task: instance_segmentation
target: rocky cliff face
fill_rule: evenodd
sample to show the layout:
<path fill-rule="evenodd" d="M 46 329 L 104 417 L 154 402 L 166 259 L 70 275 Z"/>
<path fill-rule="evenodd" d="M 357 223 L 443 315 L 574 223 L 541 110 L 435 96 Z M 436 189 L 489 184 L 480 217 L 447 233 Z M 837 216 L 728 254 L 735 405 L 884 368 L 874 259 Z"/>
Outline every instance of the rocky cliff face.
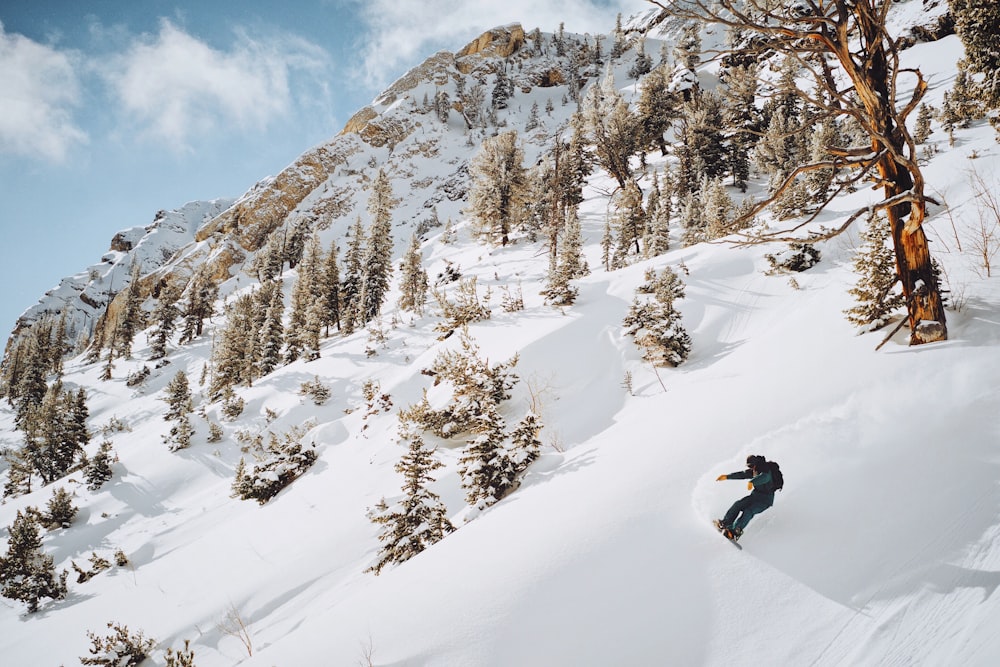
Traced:
<path fill-rule="evenodd" d="M 460 91 L 476 84 L 489 94 L 498 71 L 506 70 L 522 94 L 536 87 L 557 88 L 567 81 L 566 66 L 533 46 L 520 25 L 512 24 L 485 32 L 456 53 L 441 50 L 393 83 L 369 105 L 357 112 L 335 138 L 306 152 L 276 176 L 262 180 L 238 199 L 188 205 L 179 211 L 161 212 L 152 225 L 127 229 L 114 236 L 109 253 L 87 272 L 67 279 L 22 316 L 14 335 L 46 315 L 71 311 L 77 336 L 92 336 L 99 316 L 107 309 L 109 323 L 120 310 L 132 260 L 142 261 L 141 295 L 153 297 L 164 282 L 185 286 L 196 268 L 204 263 L 219 284 L 236 276 L 271 235 L 305 222 L 313 230 L 341 237 L 356 217 L 365 215 L 367 187 L 379 167 L 389 172 L 402 205 L 395 212 L 398 246 L 408 240 L 406 229 L 423 233 L 452 215 L 458 216 L 467 191 L 468 162 L 487 128 L 473 128 L 463 118 Z M 438 91 L 451 94 L 454 121 L 442 122 L 425 103 Z M 565 94 L 554 91 L 549 96 L 557 100 Z"/>

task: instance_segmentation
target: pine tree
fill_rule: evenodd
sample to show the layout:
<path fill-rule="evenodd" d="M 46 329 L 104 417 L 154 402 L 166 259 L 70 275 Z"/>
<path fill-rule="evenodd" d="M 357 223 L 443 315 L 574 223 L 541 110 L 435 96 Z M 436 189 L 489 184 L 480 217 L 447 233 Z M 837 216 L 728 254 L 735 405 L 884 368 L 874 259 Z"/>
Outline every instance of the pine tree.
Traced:
<path fill-rule="evenodd" d="M 351 229 L 348 247 L 344 263 L 344 275 L 340 288 L 343 307 L 342 312 L 342 332 L 346 335 L 353 333 L 356 325 L 360 323 L 361 297 L 361 286 L 363 279 L 363 267 L 365 238 L 364 227 L 359 216 Z"/>
<path fill-rule="evenodd" d="M 26 494 L 32 492 L 32 477 L 34 471 L 25 448 L 11 448 L 3 455 L 8 465 L 7 476 L 3 491 L 3 498 Z"/>
<path fill-rule="evenodd" d="M 173 422 L 168 435 L 164 436 L 164 441 L 172 452 L 190 446 L 193 433 L 193 428 L 190 421 L 190 415 L 193 410 L 193 404 L 186 373 L 180 369 L 166 388 L 166 396 L 162 399 L 168 404 L 168 409 L 164 416 L 164 420 Z"/>
<path fill-rule="evenodd" d="M 513 462 L 515 471 L 518 476 L 522 475 L 532 463 L 538 459 L 542 445 L 538 435 L 542 427 L 541 419 L 534 413 L 529 411 L 510 433 L 511 449 L 511 458 Z"/>
<path fill-rule="evenodd" d="M 459 334 L 459 349 L 448 349 L 439 353 L 426 373 L 435 378 L 435 384 L 446 383 L 451 385 L 451 398 L 442 409 L 433 409 L 426 400 L 402 412 L 400 417 L 416 424 L 440 437 L 447 438 L 470 431 L 476 432 L 484 426 L 484 416 L 502 402 L 510 398 L 510 391 L 519 378 L 510 370 L 517 364 L 517 355 L 505 362 L 493 365 L 479 356 L 479 347 L 464 328 Z"/>
<path fill-rule="evenodd" d="M 724 175 L 726 167 L 726 152 L 724 144 L 721 98 L 715 92 L 699 93 L 681 106 L 682 118 L 679 124 L 678 138 L 681 144 L 677 151 L 678 161 L 677 187 L 679 195 L 698 191 L 705 176 L 711 179 Z"/>
<path fill-rule="evenodd" d="M 103 484 L 111 479 L 113 475 L 113 471 L 111 467 L 112 459 L 111 451 L 113 444 L 109 441 L 105 441 L 100 444 L 97 452 L 90 460 L 84 471 L 84 477 L 90 490 L 98 490 Z"/>
<path fill-rule="evenodd" d="M 645 236 L 647 225 L 647 216 L 643 206 L 642 194 L 636 184 L 630 183 L 626 188 L 616 193 L 613 200 L 615 208 L 612 218 L 612 222 L 615 233 L 615 245 L 611 258 L 611 270 L 622 268 L 628 264 L 627 256 L 633 252 L 637 255 L 641 253 L 640 240 Z"/>
<path fill-rule="evenodd" d="M 578 294 L 578 289 L 570 283 L 573 280 L 589 274 L 589 268 L 583 253 L 583 244 L 577 207 L 573 206 L 569 211 L 565 224 L 562 241 L 556 262 L 550 268 L 546 287 L 542 293 L 548 302 L 558 306 L 568 306 L 574 303 Z"/>
<path fill-rule="evenodd" d="M 27 613 L 35 613 L 42 598 L 63 599 L 67 593 L 66 579 L 68 574 L 65 570 L 58 576 L 55 570 L 53 558 L 42 551 L 37 520 L 32 513 L 22 513 L 19 509 L 13 524 L 8 527 L 8 550 L 5 556 L 0 557 L 0 596 L 27 603 Z"/>
<path fill-rule="evenodd" d="M 644 240 L 644 250 L 646 258 L 662 255 L 670 249 L 669 224 L 672 213 L 672 205 L 669 190 L 661 192 L 654 177 L 655 189 L 651 190 L 650 197 L 656 194 L 652 201 L 647 200 L 648 221 L 647 234 Z"/>
<path fill-rule="evenodd" d="M 474 158 L 470 167 L 471 184 L 469 198 L 474 233 L 489 242 L 507 246 L 511 232 L 519 229 L 525 216 L 529 186 L 524 165 L 524 154 L 515 131 L 509 131 L 485 140 L 480 151 Z"/>
<path fill-rule="evenodd" d="M 859 302 L 855 306 L 844 311 L 850 322 L 869 331 L 876 330 L 886 325 L 893 312 L 901 308 L 904 304 L 902 295 L 891 291 L 898 281 L 895 255 L 888 242 L 888 227 L 878 215 L 871 215 L 865 229 L 861 234 L 862 245 L 854 257 L 853 264 L 854 273 L 858 276 L 858 281 L 849 292 Z"/>
<path fill-rule="evenodd" d="M 260 331 L 258 347 L 260 351 L 260 357 L 258 363 L 258 376 L 268 375 L 282 363 L 282 352 L 284 328 L 283 324 L 284 302 L 281 284 L 278 280 L 272 294 L 271 300 L 267 308 L 264 323 Z"/>
<path fill-rule="evenodd" d="M 325 335 L 329 336 L 329 327 L 334 324 L 340 331 L 341 321 L 340 267 L 338 260 L 339 249 L 336 243 L 332 241 L 323 266 L 322 292 L 321 296 L 324 306 L 324 315 L 323 324 L 326 328 Z"/>
<path fill-rule="evenodd" d="M 679 101 L 677 97 L 670 89 L 670 71 L 664 64 L 654 69 L 642 80 L 637 108 L 639 131 L 642 137 L 641 145 L 645 150 L 654 146 L 660 150 L 663 156 L 667 156 L 667 146 L 665 137 L 673 121 L 679 117 L 678 107 Z"/>
<path fill-rule="evenodd" d="M 145 318 L 142 309 L 142 298 L 140 290 L 141 267 L 138 262 L 133 262 L 130 275 L 130 280 L 125 292 L 124 302 L 116 323 L 112 339 L 113 343 L 113 352 L 126 359 L 131 358 L 132 346 L 135 335 L 143 326 Z M 109 364 L 111 356 L 109 352 Z"/>
<path fill-rule="evenodd" d="M 971 72 L 981 75 L 982 79 L 976 86 L 976 96 L 990 109 L 1000 108 L 1000 51 L 997 47 L 997 36 L 1000 32 L 1000 4 L 987 0 L 949 0 L 952 15 L 955 20 L 956 31 L 965 48 L 965 56 Z"/>
<path fill-rule="evenodd" d="M 368 211 L 372 218 L 363 264 L 362 296 L 361 311 L 363 324 L 369 322 L 380 314 L 382 305 L 389 288 L 392 271 L 392 252 L 393 248 L 392 229 L 392 212 L 399 202 L 393 198 L 390 181 L 384 170 L 380 169 L 372 186 L 368 204 Z"/>
<path fill-rule="evenodd" d="M 194 273 L 186 288 L 187 294 L 187 300 L 183 312 L 183 323 L 180 338 L 180 344 L 189 343 L 202 334 L 205 320 L 211 318 L 214 313 L 214 303 L 218 293 L 218 286 L 213 282 L 207 264 L 202 264 Z"/>
<path fill-rule="evenodd" d="M 493 89 L 491 102 L 493 110 L 506 109 L 514 92 L 513 83 L 508 76 L 504 67 L 500 67 L 497 71 L 495 84 Z"/>
<path fill-rule="evenodd" d="M 50 529 L 61 528 L 69 528 L 78 511 L 77 507 L 73 505 L 72 497 L 62 486 L 53 490 L 53 493 L 46 506 L 46 511 L 43 516 L 45 523 L 45 527 Z"/>
<path fill-rule="evenodd" d="M 643 76 L 651 72 L 653 67 L 652 58 L 645 52 L 645 40 L 640 38 L 637 50 L 636 59 L 632 66 L 627 73 L 629 77 L 637 80 Z"/>
<path fill-rule="evenodd" d="M 525 124 L 525 132 L 530 132 L 530 131 L 538 128 L 540 124 L 539 115 L 539 107 L 537 101 L 534 101 L 530 110 L 529 116 Z"/>
<path fill-rule="evenodd" d="M 226 324 L 218 333 L 213 348 L 213 371 L 209 389 L 209 393 L 213 400 L 218 399 L 226 389 L 242 383 L 249 384 L 253 378 L 257 331 L 254 324 L 254 315 L 255 301 L 254 294 L 241 294 L 226 310 L 227 315 Z"/>
<path fill-rule="evenodd" d="M 610 57 L 616 60 L 623 54 L 627 47 L 624 31 L 622 25 L 622 17 L 620 12 L 616 17 L 616 22 L 614 30 L 612 34 L 613 40 Z"/>
<path fill-rule="evenodd" d="M 422 265 L 422 257 L 420 239 L 414 234 L 411 238 L 409 247 L 403 258 L 400 267 L 400 294 L 398 305 L 400 309 L 422 314 L 427 299 L 428 289 L 428 276 Z"/>
<path fill-rule="evenodd" d="M 921 103 L 918 110 L 913 136 L 914 140 L 917 144 L 924 144 L 930 136 L 932 129 L 931 124 L 934 113 L 932 107 L 925 103 Z"/>
<path fill-rule="evenodd" d="M 652 297 L 636 295 L 622 323 L 626 333 L 634 337 L 635 342 L 643 351 L 643 357 L 655 365 L 678 366 L 686 360 L 691 350 L 691 340 L 681 322 L 681 314 L 676 310 L 675 301 L 684 297 L 684 285 L 674 271 L 666 266 L 658 276 L 652 269 L 646 274 L 647 282 L 639 288 L 638 293 Z"/>
<path fill-rule="evenodd" d="M 82 445 L 86 443 L 86 426 L 76 421 L 81 418 L 76 396 L 64 391 L 62 382 L 58 379 L 48 390 L 42 404 L 38 409 L 33 426 L 26 431 L 26 451 L 28 459 L 45 484 L 51 483 L 66 474 L 73 466 L 78 458 L 83 452 Z M 82 419 L 86 420 L 86 409 L 84 405 Z"/>
<path fill-rule="evenodd" d="M 633 175 L 630 161 L 640 145 L 642 136 L 639 117 L 631 112 L 629 105 L 623 98 L 616 87 L 613 71 L 609 68 L 606 72 L 600 86 L 592 86 L 588 91 L 583 107 L 583 114 L 598 163 L 616 180 L 620 188 L 624 190 L 633 179 Z"/>
<path fill-rule="evenodd" d="M 154 328 L 150 335 L 150 359 L 160 359 L 166 356 L 168 342 L 176 328 L 176 322 L 181 313 L 177 304 L 181 296 L 178 287 L 174 284 L 168 282 L 161 286 L 156 306 L 150 316 L 154 324 Z"/>
<path fill-rule="evenodd" d="M 720 178 L 710 180 L 706 179 L 706 183 L 702 186 L 700 199 L 704 217 L 706 235 L 709 240 L 720 238 L 729 233 L 729 224 L 733 215 L 734 204 Z"/>
<path fill-rule="evenodd" d="M 34 414 L 43 401 L 48 389 L 46 378 L 49 368 L 45 346 L 37 335 L 31 335 L 28 339 L 24 359 L 13 387 L 13 392 L 9 397 L 14 407 L 16 428 L 25 432 L 30 428 L 30 423 Z"/>
<path fill-rule="evenodd" d="M 377 563 L 368 569 L 378 575 L 387 564 L 404 562 L 440 540 L 454 529 L 439 496 L 428 490 L 427 485 L 435 480 L 430 473 L 444 465 L 434 458 L 433 451 L 427 449 L 420 434 L 408 434 L 409 446 L 408 451 L 395 466 L 395 470 L 404 476 L 403 499 L 390 509 L 382 498 L 371 521 L 384 527 L 379 537 L 382 546 Z"/>
<path fill-rule="evenodd" d="M 750 154 L 756 144 L 763 127 L 763 120 L 760 111 L 755 104 L 759 87 L 758 66 L 754 63 L 748 63 L 724 69 L 723 108 L 723 119 L 728 137 L 725 152 L 733 185 L 746 192 L 750 167 Z"/>
<path fill-rule="evenodd" d="M 489 404 L 484 412 L 479 415 L 476 431 L 478 435 L 462 453 L 459 471 L 462 481 L 462 486 L 466 491 L 466 501 L 471 505 L 481 507 L 489 506 L 499 501 L 515 487 L 517 480 L 513 461 L 508 454 L 505 444 L 507 437 L 505 423 L 493 404 Z"/>
<path fill-rule="evenodd" d="M 435 114 L 442 123 L 447 123 L 450 114 L 451 106 L 451 102 L 448 93 L 445 91 L 439 90 L 435 93 L 434 100 L 434 108 Z"/>
<path fill-rule="evenodd" d="M 297 278 L 292 288 L 290 317 L 286 330 L 286 345 L 285 362 L 290 363 L 298 359 L 306 345 L 306 339 L 313 334 L 308 326 L 309 311 L 321 294 L 322 251 L 318 237 L 314 234 L 307 244 L 300 263 L 296 266 Z"/>
<path fill-rule="evenodd" d="M 701 61 L 702 43 L 700 32 L 701 28 L 699 24 L 695 22 L 688 22 L 684 24 L 680 38 L 675 46 L 674 53 L 674 60 L 678 67 L 693 71 L 697 68 Z"/>

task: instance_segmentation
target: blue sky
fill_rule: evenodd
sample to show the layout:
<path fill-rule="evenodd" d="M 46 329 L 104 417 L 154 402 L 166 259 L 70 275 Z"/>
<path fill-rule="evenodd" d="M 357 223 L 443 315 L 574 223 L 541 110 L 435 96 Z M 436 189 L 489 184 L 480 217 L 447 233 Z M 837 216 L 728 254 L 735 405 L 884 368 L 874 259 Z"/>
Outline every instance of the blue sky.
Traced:
<path fill-rule="evenodd" d="M 305 150 L 334 136 L 355 111 L 374 98 L 387 84 L 439 49 L 457 50 L 486 29 L 511 22 L 552 33 L 561 22 L 572 32 L 607 32 L 613 27 L 615 16 L 649 9 L 643 0 L 502 0 L 298 0 L 287 2 L 248 0 L 237 2 L 170 0 L 4 0 L 0 8 L 0 244 L 0 330 L 9 333 L 18 315 L 63 278 L 99 261 L 116 230 L 151 222 L 157 210 L 177 208 L 187 201 L 239 196 L 261 178 L 277 173 Z"/>

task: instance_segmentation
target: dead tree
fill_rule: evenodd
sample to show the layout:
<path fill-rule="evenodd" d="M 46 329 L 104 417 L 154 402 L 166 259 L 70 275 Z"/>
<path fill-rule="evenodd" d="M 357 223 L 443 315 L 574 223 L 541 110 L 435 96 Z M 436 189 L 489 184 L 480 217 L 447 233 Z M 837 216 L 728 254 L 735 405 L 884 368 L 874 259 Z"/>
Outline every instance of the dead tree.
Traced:
<path fill-rule="evenodd" d="M 886 18 L 893 3 L 882 0 L 799 0 L 792 2 L 769 0 L 646 0 L 676 17 L 741 30 L 747 37 L 747 50 L 760 54 L 777 53 L 795 58 L 818 82 L 822 95 L 796 92 L 819 112 L 816 123 L 825 118 L 852 118 L 870 138 L 870 147 L 828 147 L 829 160 L 798 166 L 767 200 L 760 202 L 744 218 L 752 217 L 775 201 L 800 175 L 820 170 L 833 174 L 834 186 L 813 216 L 792 228 L 770 232 L 759 239 L 806 242 L 828 239 L 844 231 L 857 219 L 876 211 L 885 211 L 895 250 L 897 271 L 907 306 L 911 345 L 947 339 L 946 319 L 940 292 L 923 227 L 928 202 L 935 202 L 925 194 L 925 181 L 918 164 L 915 143 L 906 126 L 906 118 L 918 108 L 928 86 L 919 70 L 901 67 L 900 42 L 887 31 Z M 851 215 L 838 228 L 809 232 L 802 231 L 830 201 L 845 189 L 867 179 L 883 189 L 882 200 Z"/>

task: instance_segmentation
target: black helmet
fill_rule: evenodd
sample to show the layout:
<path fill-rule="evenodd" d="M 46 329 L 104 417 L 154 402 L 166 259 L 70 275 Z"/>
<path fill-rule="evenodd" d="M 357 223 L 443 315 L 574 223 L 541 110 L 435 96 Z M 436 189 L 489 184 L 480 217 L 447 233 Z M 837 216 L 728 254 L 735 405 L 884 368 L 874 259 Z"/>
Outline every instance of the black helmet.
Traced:
<path fill-rule="evenodd" d="M 749 455 L 746 461 L 748 468 L 755 469 L 762 467 L 766 460 L 763 456 L 757 455 Z"/>

